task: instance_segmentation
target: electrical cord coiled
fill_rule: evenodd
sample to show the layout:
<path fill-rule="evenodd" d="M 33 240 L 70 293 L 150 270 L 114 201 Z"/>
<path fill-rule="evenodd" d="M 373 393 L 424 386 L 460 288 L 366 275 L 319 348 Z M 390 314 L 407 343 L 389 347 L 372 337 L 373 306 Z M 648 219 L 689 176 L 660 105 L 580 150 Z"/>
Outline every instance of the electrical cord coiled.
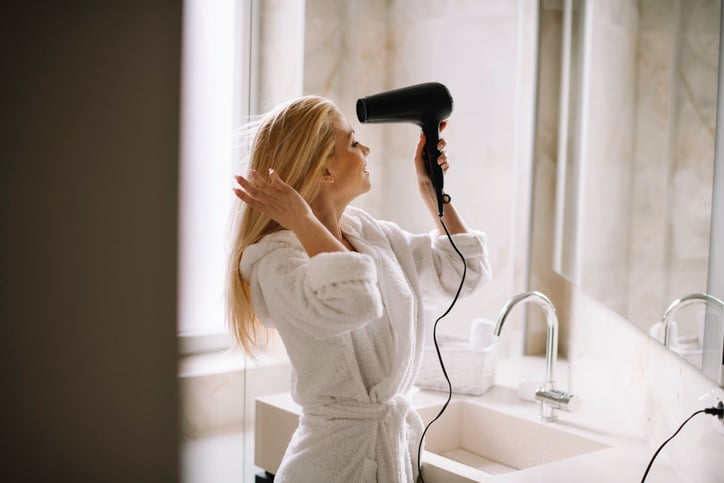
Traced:
<path fill-rule="evenodd" d="M 695 412 L 685 420 L 677 430 L 659 447 L 652 457 L 643 475 L 641 482 L 645 481 L 654 461 L 665 445 L 674 438 L 689 421 L 695 416 L 702 413 L 710 414 L 717 416 L 720 420 L 724 418 L 724 405 L 720 401 L 718 405 L 719 406 L 702 409 Z"/>
<path fill-rule="evenodd" d="M 464 285 L 467 269 L 467 265 L 464 257 L 453 241 L 451 234 L 450 234 L 440 215 L 439 220 L 454 250 L 463 262 L 463 272 L 459 286 L 455 295 L 450 305 L 447 309 L 435 322 L 433 328 L 433 340 L 437 355 L 443 374 L 448 386 L 448 395 L 445 402 L 437 414 L 425 427 L 420 438 L 417 457 L 418 479 L 419 483 L 424 483 L 422 472 L 421 454 L 425 435 L 432 424 L 440 418 L 448 406 L 452 398 L 452 385 L 445 367 L 437 338 L 437 330 L 438 322 L 447 315 L 451 311 L 458 299 Z"/>

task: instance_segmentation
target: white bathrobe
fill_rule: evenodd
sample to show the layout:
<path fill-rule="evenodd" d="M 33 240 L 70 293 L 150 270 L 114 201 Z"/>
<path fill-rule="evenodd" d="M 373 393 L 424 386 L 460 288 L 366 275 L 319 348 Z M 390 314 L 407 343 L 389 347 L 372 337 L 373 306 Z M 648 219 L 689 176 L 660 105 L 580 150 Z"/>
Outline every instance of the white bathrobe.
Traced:
<path fill-rule="evenodd" d="M 437 303 L 449 305 L 460 283 L 463 264 L 445 236 L 409 234 L 392 223 L 376 220 L 362 210 L 349 207 L 341 219 L 342 232 L 358 252 L 323 253 L 309 258 L 292 231 L 282 231 L 270 235 L 245 250 L 241 263 L 242 276 L 250 282 L 250 296 L 258 318 L 265 326 L 277 328 L 292 364 L 292 397 L 304 409 L 299 425 L 288 447 L 275 479 L 277 483 L 413 482 L 417 476 L 417 447 L 423 424 L 407 396 L 419 369 L 423 342 L 424 304 Z M 453 239 L 468 263 L 464 295 L 491 278 L 484 233 L 454 234 Z"/>

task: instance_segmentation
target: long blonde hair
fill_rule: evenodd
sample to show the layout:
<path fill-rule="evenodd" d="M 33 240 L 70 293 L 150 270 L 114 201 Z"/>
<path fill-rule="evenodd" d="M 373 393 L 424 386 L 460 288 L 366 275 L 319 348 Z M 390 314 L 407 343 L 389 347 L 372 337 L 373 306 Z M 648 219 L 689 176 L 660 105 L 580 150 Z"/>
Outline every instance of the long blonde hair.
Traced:
<path fill-rule="evenodd" d="M 271 167 L 285 182 L 297 190 L 308 203 L 313 203 L 321 190 L 321 180 L 328 157 L 332 154 L 335 144 L 337 123 L 335 114 L 339 112 L 332 102 L 318 96 L 306 96 L 281 105 L 263 118 L 253 139 L 250 151 L 249 168 L 265 176 Z M 257 210 L 245 206 L 241 201 L 236 200 L 232 241 L 227 269 L 226 297 L 226 321 L 237 343 L 249 354 L 253 355 L 261 343 L 260 336 L 267 340 L 268 332 L 258 321 L 251 302 L 248 281 L 243 279 L 240 268 L 241 259 L 245 249 L 267 235 L 282 230 L 280 225 Z"/>

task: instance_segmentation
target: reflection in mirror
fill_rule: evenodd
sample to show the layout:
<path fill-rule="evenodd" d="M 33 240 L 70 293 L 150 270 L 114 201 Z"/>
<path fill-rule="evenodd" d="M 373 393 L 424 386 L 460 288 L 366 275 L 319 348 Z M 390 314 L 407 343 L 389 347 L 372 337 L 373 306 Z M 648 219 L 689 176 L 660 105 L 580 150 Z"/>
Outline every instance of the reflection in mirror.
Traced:
<path fill-rule="evenodd" d="M 657 335 L 663 313 L 673 300 L 708 289 L 708 281 L 717 105 L 721 3 L 717 1 L 646 0 L 613 4 L 605 1 L 580 2 L 564 1 L 558 160 L 555 269 L 589 294 L 645 331 Z M 695 365 L 701 365 L 706 304 L 693 304 L 679 311 L 672 323 L 677 335 L 670 346 Z M 721 336 L 717 344 L 721 354 Z"/>

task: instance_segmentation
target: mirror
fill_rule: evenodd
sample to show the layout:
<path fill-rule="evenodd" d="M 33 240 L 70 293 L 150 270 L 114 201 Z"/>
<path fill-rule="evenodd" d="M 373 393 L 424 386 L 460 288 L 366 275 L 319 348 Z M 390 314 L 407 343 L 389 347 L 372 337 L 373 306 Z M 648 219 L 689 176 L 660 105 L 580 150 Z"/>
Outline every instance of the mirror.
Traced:
<path fill-rule="evenodd" d="M 712 202 L 717 131 L 717 90 L 719 85 L 721 2 L 708 0 L 684 1 L 642 0 L 638 2 L 590 2 L 566 0 L 562 10 L 561 68 L 554 269 L 580 288 L 633 323 L 638 328 L 658 337 L 662 315 L 672 301 L 696 292 L 722 296 L 722 285 L 709 275 L 722 269 L 713 265 L 715 248 L 723 242 L 711 238 L 713 218 Z M 703 304 L 694 304 L 677 312 L 671 347 L 687 360 L 701 369 L 705 346 L 714 353 L 713 368 L 704 372 L 721 384 L 722 347 L 721 316 L 708 316 Z"/>

